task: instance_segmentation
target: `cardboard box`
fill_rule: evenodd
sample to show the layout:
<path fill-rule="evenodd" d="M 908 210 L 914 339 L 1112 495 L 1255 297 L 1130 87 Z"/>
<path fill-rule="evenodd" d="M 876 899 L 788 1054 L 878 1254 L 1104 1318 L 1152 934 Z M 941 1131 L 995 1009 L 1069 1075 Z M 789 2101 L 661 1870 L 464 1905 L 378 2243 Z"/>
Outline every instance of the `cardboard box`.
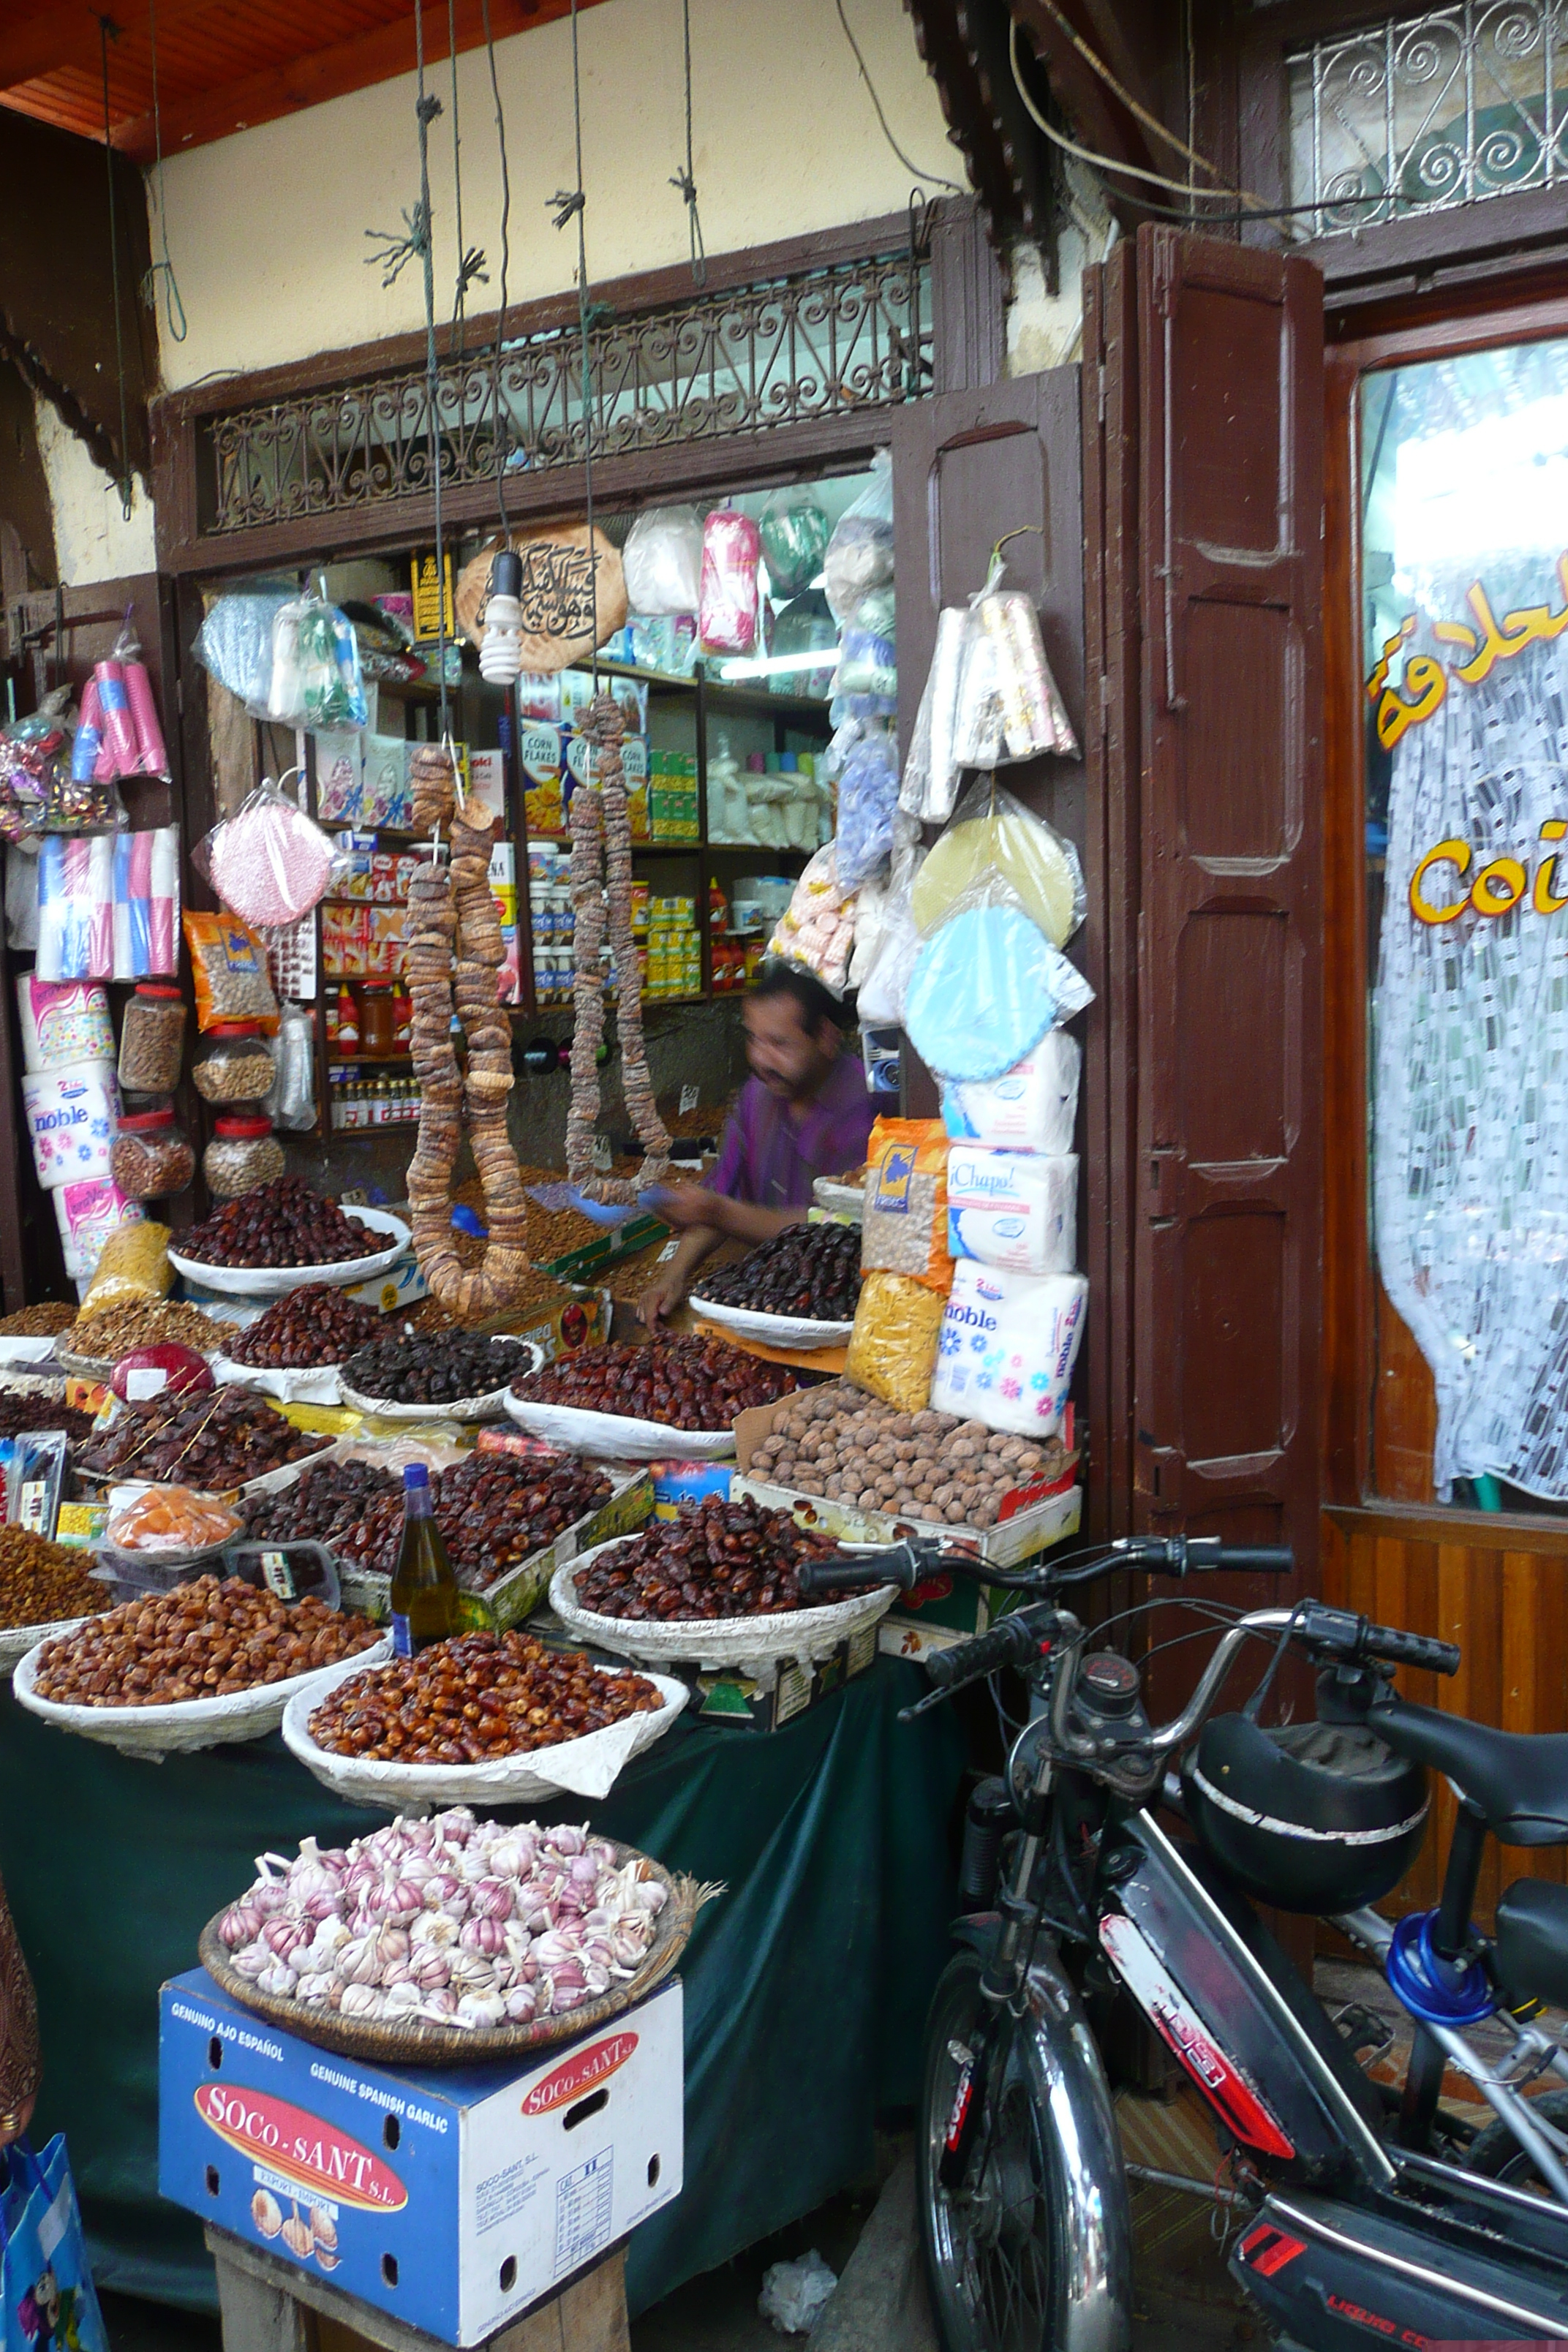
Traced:
<path fill-rule="evenodd" d="M 163 1985 L 160 2000 L 160 2192 L 209 2222 L 451 2346 L 473 2347 L 500 2329 L 680 2192 L 683 2174 L 682 1986 L 676 1978 L 605 2028 L 535 2055 L 534 2063 L 410 2070 L 336 2056 L 264 2022 L 232 2002 L 200 1969 Z"/>
<path fill-rule="evenodd" d="M 790 1659 L 779 1660 L 771 1681 L 730 1671 L 688 1673 L 679 1665 L 671 1667 L 692 1689 L 691 1711 L 701 1720 L 766 1733 L 779 1729 L 871 1666 L 878 1653 L 878 1626 L 869 1624 L 837 1646 L 833 1652 L 811 1664 Z"/>
<path fill-rule="evenodd" d="M 473 794 L 493 817 L 505 817 L 505 752 L 500 750 L 476 750 L 469 751 L 469 778 Z"/>
<path fill-rule="evenodd" d="M 523 782 L 527 830 L 530 835 L 558 835 L 564 830 L 563 736 L 560 727 L 542 720 L 523 720 L 519 725 L 518 754 Z"/>

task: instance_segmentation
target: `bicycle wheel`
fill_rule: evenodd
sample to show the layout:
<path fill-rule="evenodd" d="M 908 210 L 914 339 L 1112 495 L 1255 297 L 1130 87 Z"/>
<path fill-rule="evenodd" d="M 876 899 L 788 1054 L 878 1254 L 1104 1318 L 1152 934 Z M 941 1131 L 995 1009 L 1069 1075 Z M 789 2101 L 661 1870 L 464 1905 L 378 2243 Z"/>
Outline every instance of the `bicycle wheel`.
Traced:
<path fill-rule="evenodd" d="M 1554 2194 L 1540 2174 L 1533 2158 L 1517 2140 L 1507 2124 L 1500 2118 L 1481 2131 L 1471 2145 L 1465 2158 L 1465 2168 L 1550 2200 Z M 1562 2131 L 1568 2131 L 1568 2092 L 1548 2093 L 1528 2102 L 1532 2115 Z"/>
<path fill-rule="evenodd" d="M 983 2110 L 970 2137 L 964 2179 L 950 2189 L 940 2179 L 940 2164 L 966 2059 L 990 2011 L 980 1990 L 981 1959 L 967 1950 L 955 1957 L 939 1982 L 928 2023 L 926 2069 L 917 2140 L 921 2216 L 931 2300 L 945 2352 L 1118 2352 L 1129 2336 L 1130 2238 L 1124 2176 L 1102 2072 L 1076 2000 L 1063 1979 L 1054 2024 L 1031 2009 L 1021 2020 L 1005 2014 L 987 2071 Z"/>

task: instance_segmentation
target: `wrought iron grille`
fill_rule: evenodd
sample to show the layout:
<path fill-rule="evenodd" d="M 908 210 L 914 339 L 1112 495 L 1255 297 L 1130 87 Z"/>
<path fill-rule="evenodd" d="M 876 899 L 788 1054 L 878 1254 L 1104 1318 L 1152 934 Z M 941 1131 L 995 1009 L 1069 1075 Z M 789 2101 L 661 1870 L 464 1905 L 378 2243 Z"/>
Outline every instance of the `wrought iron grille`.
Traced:
<path fill-rule="evenodd" d="M 444 488 L 493 480 L 503 446 L 508 474 L 580 465 L 590 421 L 595 458 L 738 436 L 903 403 L 927 390 L 931 372 L 930 268 L 908 252 L 827 267 L 625 318 L 607 318 L 593 327 L 592 415 L 584 412 L 580 339 L 575 327 L 552 328 L 505 344 L 500 379 L 504 431 L 497 433 L 492 352 L 477 353 L 441 367 L 435 406 Z M 307 517 L 336 515 L 422 493 L 431 487 L 431 436 L 426 377 L 422 369 L 212 415 L 202 423 L 200 529 L 219 535 Z"/>
<path fill-rule="evenodd" d="M 1304 218 L 1310 234 L 1329 234 L 1476 202 L 1510 192 L 1559 185 L 1568 179 L 1568 0 L 1457 0 L 1454 4 L 1346 35 L 1325 37 L 1289 58 L 1294 202 L 1321 205 Z"/>

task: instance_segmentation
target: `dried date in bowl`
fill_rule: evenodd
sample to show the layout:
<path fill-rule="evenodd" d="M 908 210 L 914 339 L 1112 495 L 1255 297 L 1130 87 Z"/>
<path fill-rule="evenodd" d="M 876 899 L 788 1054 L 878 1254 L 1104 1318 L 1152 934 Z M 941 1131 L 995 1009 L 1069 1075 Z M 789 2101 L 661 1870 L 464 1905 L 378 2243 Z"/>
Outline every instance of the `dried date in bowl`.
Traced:
<path fill-rule="evenodd" d="M 701 1276 L 698 1287 L 702 1301 L 799 1319 L 837 1323 L 853 1321 L 858 1296 L 860 1267 L 860 1234 L 856 1227 L 828 1223 L 788 1227 L 737 1261 Z"/>
<path fill-rule="evenodd" d="M 112 1425 L 77 1454 L 78 1468 L 100 1477 L 121 1476 L 194 1486 L 209 1493 L 225 1493 L 327 1446 L 330 1439 L 299 1431 L 269 1402 L 248 1390 L 233 1387 L 192 1394 L 165 1391 L 158 1397 L 127 1403 Z"/>
<path fill-rule="evenodd" d="M 655 1423 L 693 1433 L 716 1433 L 729 1430 L 741 1412 L 770 1402 L 797 1387 L 794 1373 L 720 1341 L 682 1336 L 658 1339 L 645 1346 L 601 1346 L 579 1349 L 512 1386 L 512 1395 L 524 1403 L 562 1406 Z"/>
<path fill-rule="evenodd" d="M 533 1356 L 527 1342 L 507 1337 L 483 1338 L 456 1328 L 435 1333 L 390 1333 L 363 1347 L 342 1365 L 344 1386 L 362 1396 L 397 1404 L 453 1404 L 500 1391 Z"/>
<path fill-rule="evenodd" d="M 697 1504 L 682 1503 L 676 1521 L 654 1523 L 641 1534 L 600 1551 L 574 1580 L 577 1606 L 605 1617 L 634 1622 L 703 1622 L 791 1612 L 830 1604 L 849 1596 L 836 1589 L 803 1597 L 795 1572 L 801 1561 L 826 1558 L 837 1549 L 837 1540 L 803 1529 L 787 1512 L 760 1507 L 748 1496 L 730 1501 L 712 1496 Z"/>
<path fill-rule="evenodd" d="M 205 1576 L 163 1594 L 130 1601 L 43 1645 L 33 1684 L 39 1696 L 58 1705 L 94 1707 L 142 1707 L 226 1696 L 329 1666 L 373 1646 L 382 1636 L 364 1617 L 335 1612 L 310 1596 L 291 1607 L 239 1580 Z"/>
<path fill-rule="evenodd" d="M 263 1369 L 301 1369 L 339 1364 L 374 1339 L 384 1322 L 377 1309 L 348 1298 L 342 1290 L 326 1284 L 303 1285 L 270 1305 L 244 1332 L 229 1352 L 231 1361 Z"/>
<path fill-rule="evenodd" d="M 584 1653 L 550 1651 L 534 1637 L 514 1631 L 500 1634 L 476 1633 L 437 1643 L 411 1657 L 346 1677 L 310 1715 L 309 1730 L 317 1746 L 330 1753 L 371 1760 L 461 1765 L 489 1761 L 578 1739 L 637 1713 L 658 1712 L 665 1703 L 656 1685 L 641 1675 L 596 1669 Z"/>

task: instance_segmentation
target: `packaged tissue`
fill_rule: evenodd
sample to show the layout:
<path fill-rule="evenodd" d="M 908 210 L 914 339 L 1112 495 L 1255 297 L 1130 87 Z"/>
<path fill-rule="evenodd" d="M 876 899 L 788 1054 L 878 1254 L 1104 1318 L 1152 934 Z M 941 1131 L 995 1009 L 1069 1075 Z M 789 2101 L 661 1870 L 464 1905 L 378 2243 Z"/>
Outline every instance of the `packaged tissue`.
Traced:
<path fill-rule="evenodd" d="M 973 1258 L 986 1265 L 1036 1275 L 1070 1273 L 1075 1268 L 1078 1160 L 1075 1155 L 1052 1156 L 1004 1150 L 957 1140 L 949 1145 L 947 1161 L 948 1238 L 952 1256 Z"/>
<path fill-rule="evenodd" d="M 17 976 L 16 987 L 25 1070 L 33 1075 L 68 1064 L 85 1061 L 114 1061 L 117 1050 L 107 991 L 102 986 L 76 982 L 50 982 L 27 972 Z"/>
<path fill-rule="evenodd" d="M 1060 1427 L 1080 1339 L 1089 1286 L 1081 1275 L 1033 1276 L 987 1266 L 966 1257 L 956 1262 L 952 1286 L 942 1324 L 930 1401 L 931 1409 L 978 1420 L 989 1427 L 1042 1439 Z"/>
<path fill-rule="evenodd" d="M 61 1184 L 52 1194 L 62 1244 L 66 1274 L 79 1282 L 93 1275 L 109 1234 L 121 1226 L 142 1222 L 142 1205 L 125 1197 L 109 1178 Z"/>
<path fill-rule="evenodd" d="M 22 1078 L 24 1109 L 40 1185 L 45 1190 L 109 1175 L 110 1150 L 121 1105 L 113 1064 L 87 1060 Z"/>
<path fill-rule="evenodd" d="M 1000 1077 L 989 1080 L 949 1083 L 942 1089 L 942 1114 L 949 1135 L 1014 1151 L 1062 1155 L 1072 1151 L 1082 1054 L 1078 1040 L 1061 1027 L 1048 1031 L 1037 1046 Z"/>

